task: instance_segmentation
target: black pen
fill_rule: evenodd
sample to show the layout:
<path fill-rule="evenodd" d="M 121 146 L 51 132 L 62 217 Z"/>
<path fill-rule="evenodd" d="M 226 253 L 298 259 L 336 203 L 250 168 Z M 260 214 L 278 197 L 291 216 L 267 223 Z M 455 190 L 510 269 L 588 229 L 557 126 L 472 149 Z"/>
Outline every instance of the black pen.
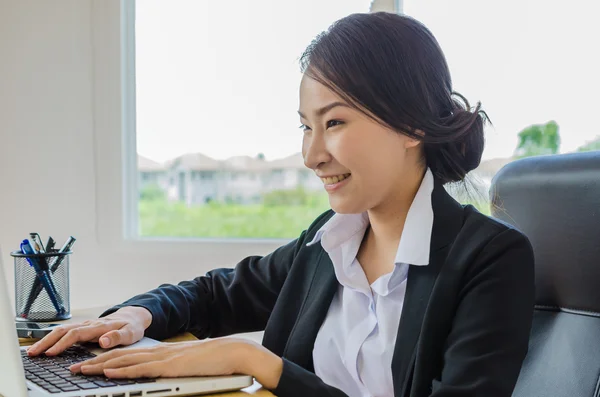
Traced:
<path fill-rule="evenodd" d="M 55 241 L 50 235 L 46 244 L 46 252 L 51 253 L 54 248 L 55 244 Z"/>
<path fill-rule="evenodd" d="M 59 254 L 70 251 L 71 247 L 72 247 L 76 240 L 72 235 L 68 239 L 58 252 Z M 54 273 L 66 255 L 62 255 L 56 257 L 51 266 L 51 272 Z"/>

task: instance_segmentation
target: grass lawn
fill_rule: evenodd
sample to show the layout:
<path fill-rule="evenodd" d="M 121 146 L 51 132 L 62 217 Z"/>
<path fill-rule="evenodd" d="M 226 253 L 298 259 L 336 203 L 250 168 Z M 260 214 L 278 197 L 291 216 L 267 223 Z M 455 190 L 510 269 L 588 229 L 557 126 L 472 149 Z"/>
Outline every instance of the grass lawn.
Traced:
<path fill-rule="evenodd" d="M 318 205 L 283 205 L 267 206 L 262 204 L 248 205 L 226 204 L 211 204 L 188 208 L 184 203 L 169 203 L 162 201 L 140 201 L 139 205 L 140 223 L 140 233 L 142 237 L 228 237 L 251 238 L 295 238 L 312 223 L 315 218 L 329 208 L 328 204 Z"/>
<path fill-rule="evenodd" d="M 188 207 L 184 204 L 179 202 L 171 203 L 161 200 L 140 200 L 139 206 L 140 224 L 140 236 L 145 237 L 202 237 L 275 238 L 295 238 L 305 229 L 309 226 L 316 217 L 329 208 L 327 196 L 320 196 L 306 204 L 290 205 L 268 205 L 260 204 L 248 205 L 211 203 L 203 206 Z M 489 215 L 489 204 L 474 204 L 482 212 Z"/>

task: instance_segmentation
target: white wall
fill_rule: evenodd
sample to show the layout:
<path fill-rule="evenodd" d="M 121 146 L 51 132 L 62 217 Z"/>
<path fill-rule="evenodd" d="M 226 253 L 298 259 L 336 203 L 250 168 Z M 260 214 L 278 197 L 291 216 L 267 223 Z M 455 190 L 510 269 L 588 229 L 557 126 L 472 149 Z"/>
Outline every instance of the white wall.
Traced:
<path fill-rule="evenodd" d="M 0 13 L 0 151 L 0 244 L 8 274 L 12 274 L 12 262 L 7 251 L 17 249 L 20 240 L 27 237 L 29 232 L 36 231 L 46 237 L 50 232 L 61 243 L 70 233 L 78 238 L 74 274 L 74 296 L 82 295 L 83 283 L 77 282 L 84 270 L 89 270 L 91 263 L 83 264 L 82 257 L 95 254 L 95 199 L 91 87 L 90 1 L 57 2 L 25 1 L 14 2 L 4 1 Z"/>
<path fill-rule="evenodd" d="M 0 244 L 9 283 L 12 289 L 13 262 L 8 252 L 18 248 L 19 241 L 34 231 L 45 237 L 51 235 L 61 244 L 70 234 L 78 238 L 72 259 L 71 295 L 73 308 L 113 304 L 165 282 L 174 282 L 202 274 L 211 268 L 232 265 L 245 255 L 266 253 L 280 243 L 182 242 L 122 242 L 120 230 L 106 230 L 109 225 L 120 224 L 120 157 L 119 98 L 111 88 L 119 85 L 118 74 L 106 69 L 105 65 L 119 65 L 120 55 L 114 42 L 104 43 L 105 38 L 118 37 L 118 0 L 22 0 L 16 1 L 0 0 Z M 108 137 L 114 144 L 106 146 Z"/>

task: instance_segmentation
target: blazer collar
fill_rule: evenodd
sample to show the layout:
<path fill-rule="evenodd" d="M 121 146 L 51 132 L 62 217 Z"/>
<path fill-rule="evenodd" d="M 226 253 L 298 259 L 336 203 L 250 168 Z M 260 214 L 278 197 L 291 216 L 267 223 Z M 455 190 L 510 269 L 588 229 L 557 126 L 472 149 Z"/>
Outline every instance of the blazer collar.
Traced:
<path fill-rule="evenodd" d="M 449 195 L 440 180 L 436 178 L 434 183 L 434 189 L 432 193 L 432 206 L 434 215 L 434 219 L 432 231 L 431 248 L 431 252 L 449 245 L 457 236 L 462 226 L 463 220 L 463 207 L 453 198 Z"/>
<path fill-rule="evenodd" d="M 408 273 L 407 286 L 392 362 L 392 370 L 395 395 L 404 396 L 409 383 L 415 358 L 416 348 L 420 334 L 424 316 L 428 306 L 430 296 L 438 275 L 445 262 L 452 243 L 460 231 L 463 221 L 463 207 L 448 194 L 440 181 L 436 180 L 436 184 L 432 196 L 432 202 L 434 213 L 434 219 L 431 244 L 430 265 L 426 267 L 417 267 L 411 266 Z"/>

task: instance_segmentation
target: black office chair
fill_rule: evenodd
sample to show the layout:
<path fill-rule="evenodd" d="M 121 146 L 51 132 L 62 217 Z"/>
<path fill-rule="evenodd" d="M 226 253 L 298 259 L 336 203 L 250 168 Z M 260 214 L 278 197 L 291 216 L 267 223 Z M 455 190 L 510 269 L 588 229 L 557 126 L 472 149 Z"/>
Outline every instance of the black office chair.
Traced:
<path fill-rule="evenodd" d="M 506 166 L 494 177 L 490 193 L 492 201 L 492 214 L 524 232 L 529 238 L 534 248 L 536 279 L 536 304 L 528 352 L 513 397 L 583 397 L 600 396 L 600 151 L 520 159 Z"/>

